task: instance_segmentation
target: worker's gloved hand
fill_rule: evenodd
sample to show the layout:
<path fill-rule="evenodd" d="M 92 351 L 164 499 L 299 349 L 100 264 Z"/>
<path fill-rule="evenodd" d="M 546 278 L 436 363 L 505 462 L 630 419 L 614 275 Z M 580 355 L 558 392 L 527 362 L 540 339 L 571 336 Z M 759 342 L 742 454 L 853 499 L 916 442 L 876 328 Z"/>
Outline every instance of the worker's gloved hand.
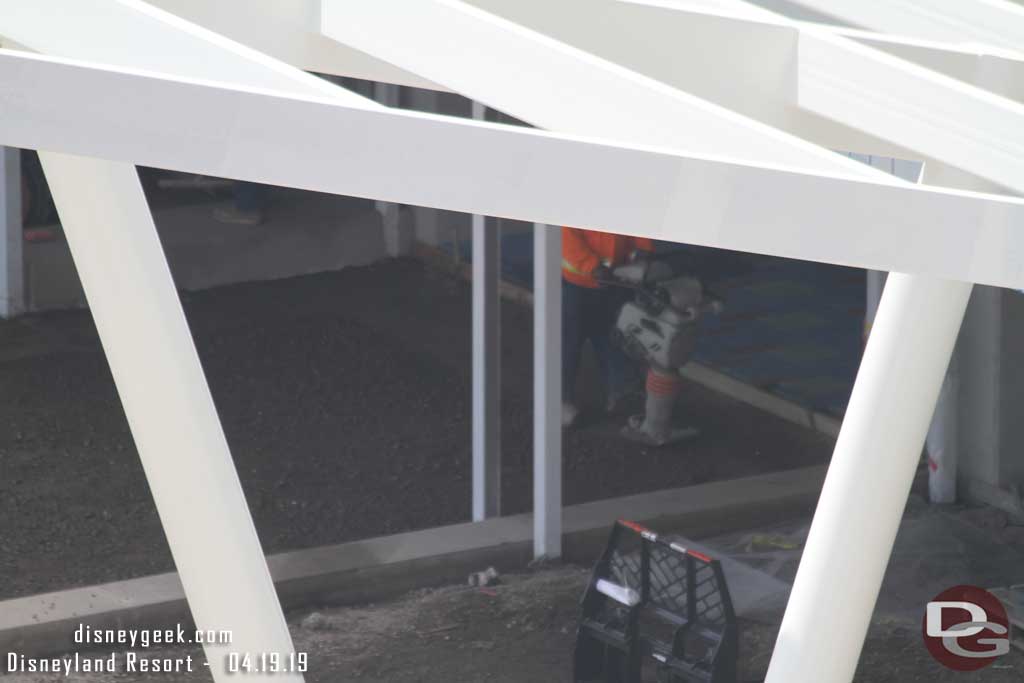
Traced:
<path fill-rule="evenodd" d="M 644 283 L 646 272 L 649 264 L 645 261 L 634 260 L 633 262 L 618 266 L 611 272 L 617 280 L 634 285 L 638 285 Z"/>
<path fill-rule="evenodd" d="M 591 271 L 591 277 L 595 279 L 598 283 L 604 282 L 608 282 L 614 279 L 613 270 L 604 264 L 600 264 Z"/>

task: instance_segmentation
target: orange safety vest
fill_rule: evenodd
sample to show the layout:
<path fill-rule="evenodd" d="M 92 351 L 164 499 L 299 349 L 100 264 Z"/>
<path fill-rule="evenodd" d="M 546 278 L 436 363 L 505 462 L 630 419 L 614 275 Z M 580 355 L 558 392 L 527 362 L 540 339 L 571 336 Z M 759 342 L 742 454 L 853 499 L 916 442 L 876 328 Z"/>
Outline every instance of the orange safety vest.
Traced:
<path fill-rule="evenodd" d="M 627 262 L 635 251 L 654 252 L 653 242 L 649 239 L 568 227 L 562 227 L 562 274 L 566 281 L 584 287 L 597 288 L 599 285 L 590 274 L 600 263 L 612 268 Z"/>

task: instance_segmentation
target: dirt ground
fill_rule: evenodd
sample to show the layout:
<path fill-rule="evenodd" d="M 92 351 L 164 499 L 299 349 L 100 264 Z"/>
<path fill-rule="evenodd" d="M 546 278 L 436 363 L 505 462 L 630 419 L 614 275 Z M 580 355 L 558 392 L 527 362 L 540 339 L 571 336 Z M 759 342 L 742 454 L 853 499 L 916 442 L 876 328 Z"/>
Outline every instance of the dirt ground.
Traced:
<path fill-rule="evenodd" d="M 590 572 L 580 567 L 560 566 L 521 575 L 502 577 L 500 586 L 483 589 L 460 586 L 414 592 L 392 602 L 358 607 L 334 608 L 294 614 L 289 619 L 296 651 L 307 655 L 309 683 L 345 681 L 372 683 L 435 683 L 455 681 L 505 683 L 567 682 L 572 680 L 572 654 L 575 643 L 578 603 Z M 922 641 L 919 621 L 878 618 L 872 624 L 855 681 L 859 683 L 959 683 L 966 681 L 1009 683 L 1020 681 L 1024 672 L 1024 654 L 1016 650 L 983 671 L 967 674 L 946 669 L 931 658 Z M 764 678 L 777 632 L 777 625 L 740 620 L 739 682 L 760 681 Z M 212 680 L 201 649 L 145 651 L 147 658 L 179 658 L 189 654 L 194 658 L 194 673 L 147 675 L 135 673 L 80 675 L 82 683 L 114 680 L 129 683 L 158 680 L 168 683 L 192 683 Z M 13 674 L 4 678 L 12 683 L 53 683 L 64 678 L 60 675 Z M 210 659 L 211 666 L 221 666 L 225 656 L 222 652 Z"/>
<path fill-rule="evenodd" d="M 465 521 L 470 514 L 470 291 L 468 283 L 413 260 L 399 261 L 282 281 L 240 285 L 184 296 L 186 311 L 264 548 L 271 553 Z M 108 368 L 88 311 L 29 316 L 0 324 L 0 574 L 0 597 L 10 597 L 173 570 L 173 565 Z M 699 440 L 674 448 L 647 451 L 617 438 L 618 419 L 598 418 L 592 410 L 588 424 L 567 436 L 565 448 L 565 499 L 567 504 L 736 477 L 824 462 L 831 452 L 831 441 L 693 384 L 686 386 L 679 416 L 704 430 Z M 503 494 L 507 513 L 524 512 L 530 503 L 532 317 L 530 309 L 506 303 L 503 310 Z M 601 402 L 591 361 L 584 369 L 583 391 L 592 406 Z"/>

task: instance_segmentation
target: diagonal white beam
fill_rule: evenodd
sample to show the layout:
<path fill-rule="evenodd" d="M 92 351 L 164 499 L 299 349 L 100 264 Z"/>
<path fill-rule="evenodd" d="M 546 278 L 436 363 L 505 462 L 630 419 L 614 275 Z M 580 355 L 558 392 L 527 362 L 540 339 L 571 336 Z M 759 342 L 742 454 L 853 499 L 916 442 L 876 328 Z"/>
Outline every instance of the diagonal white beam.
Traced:
<path fill-rule="evenodd" d="M 166 74 L 269 89 L 303 95 L 337 97 L 354 106 L 376 107 L 376 103 L 301 70 L 139 0 L 6 0 L 0 23 L 0 35 L 35 52 Z"/>
<path fill-rule="evenodd" d="M 1024 48 L 1024 7 L 1008 0 L 881 0 L 791 0 L 796 3 L 853 26 L 889 33 L 955 43 L 974 43 L 1018 51 Z"/>
<path fill-rule="evenodd" d="M 777 639 L 765 683 L 813 682 L 818 683 L 848 683 L 852 682 L 920 456 L 926 433 L 972 289 L 970 284 L 890 272 L 860 366 Z M 834 624 L 835 628 L 823 628 L 821 620 L 823 605 Z"/>
<path fill-rule="evenodd" d="M 307 71 L 355 77 L 367 80 L 440 90 L 447 88 L 324 36 L 320 26 L 320 0 L 293 0 L 287 3 L 273 0 L 150 0 L 150 4 L 268 55 Z M 1011 55 L 978 54 L 977 50 L 942 42 L 928 41 L 836 27 L 828 27 L 835 31 L 949 75 L 972 73 L 976 66 L 991 62 L 1010 61 L 1008 77 L 985 87 L 1001 94 L 1000 87 L 1013 92 L 1011 74 L 1018 73 Z M 678 0 L 677 6 L 770 21 L 779 20 L 779 15 L 738 0 Z M 563 3 L 548 3 L 548 10 L 556 15 L 564 10 Z M 971 75 L 963 79 L 981 86 Z M 984 72 L 991 67 L 979 66 Z"/>
<path fill-rule="evenodd" d="M 800 32 L 798 106 L 803 110 L 889 140 L 1019 193 L 1024 193 L 1024 105 L 995 95 L 873 49 L 824 32 Z"/>
<path fill-rule="evenodd" d="M 753 19 L 695 10 L 654 0 L 623 2 L 615 0 L 563 0 L 554 7 L 539 0 L 469 0 L 474 4 L 655 79 L 828 147 L 934 160 L 992 184 L 1021 191 L 1024 181 L 1019 165 L 1024 160 L 1006 152 L 1024 141 L 1024 106 L 877 50 L 873 50 L 820 27 L 788 21 L 781 17 Z M 1003 59 L 992 74 L 978 73 L 978 85 L 1003 82 L 1007 70 L 1024 78 L 1024 62 Z M 916 123 L 922 108 L 932 125 L 960 131 L 954 140 L 944 135 L 921 135 Z M 854 98 L 859 102 L 858 116 L 849 116 L 841 107 Z M 965 121 L 984 131 L 963 137 Z M 1006 89 L 1016 93 L 1021 87 L 1012 75 Z M 966 179 L 958 183 L 972 188 L 985 186 Z M 832 79 L 828 83 L 818 75 L 821 71 Z M 916 97 L 903 97 L 909 87 Z M 962 116 L 961 111 L 971 111 L 971 119 Z"/>
<path fill-rule="evenodd" d="M 877 331 L 858 378 L 853 405 L 864 407 L 845 421 L 833 464 L 832 485 L 825 488 L 815 522 L 816 534 L 808 569 L 791 604 L 785 637 L 781 637 L 769 676 L 771 681 L 809 680 L 813 676 L 839 683 L 852 677 L 873 601 L 875 597 L 909 485 L 913 462 L 920 450 L 937 391 L 971 288 L 971 284 L 894 274 L 879 317 L 885 330 Z M 496 70 L 494 62 L 464 64 L 456 47 L 440 59 L 415 59 L 402 53 L 404 49 L 417 49 L 403 40 L 401 48 L 360 43 L 367 50 L 420 72 L 478 100 L 493 96 L 485 78 Z M 807 630 L 814 625 L 799 608 L 810 598 L 835 591 L 838 576 L 856 584 L 851 596 L 838 603 L 840 621 L 851 625 L 836 642 L 834 663 L 828 661 L 829 645 Z M 850 499 L 862 499 L 870 489 L 870 478 L 851 476 L 848 471 L 863 448 L 874 448 L 889 480 L 880 492 L 884 507 L 876 515 L 853 509 L 845 520 L 840 512 L 848 510 Z M 833 538 L 854 538 L 862 552 L 842 574 L 817 572 L 813 560 L 830 554 Z M 550 116 L 564 114 L 567 107 L 557 100 L 543 108 L 545 88 L 522 87 L 508 112 L 521 116 L 524 110 Z M 516 30 L 486 31 L 484 21 L 464 22 L 458 29 L 460 35 L 472 35 L 498 47 L 491 51 L 497 59 L 508 58 L 510 45 L 496 42 L 516 34 Z M 418 19 L 436 32 L 472 13 L 457 13 L 457 2 L 434 3 L 450 12 L 429 12 L 420 4 Z M 904 360 L 918 351 L 916 340 L 923 330 L 938 332 L 938 342 L 926 350 L 924 362 L 915 365 Z M 636 130 L 647 130 L 651 117 L 637 117 L 632 126 L 609 121 L 603 134 L 628 136 Z M 574 83 L 574 93 L 587 91 L 565 76 L 582 59 L 570 64 L 553 62 L 548 76 L 553 83 Z M 531 63 L 521 76 L 528 83 L 545 80 L 545 72 Z M 987 159 L 983 169 L 1002 178 L 1011 177 Z M 864 530 L 877 526 L 880 532 L 872 543 L 862 542 Z M 914 409 L 904 423 L 898 407 L 909 402 Z M 553 55 L 531 46 L 518 46 L 550 60 Z M 890 378 L 901 390 L 888 393 L 882 380 Z M 892 125 L 892 117 L 875 119 L 879 129 Z M 544 516 L 535 496 L 535 525 Z M 358 36 L 344 33 L 343 41 L 358 40 Z M 821 661 L 803 656 L 810 649 Z M 546 253 L 538 253 L 538 261 L 543 263 Z M 761 196 L 743 198 L 755 203 Z M 876 429 L 882 415 L 883 429 Z M 534 343 L 538 353 L 544 344 Z M 834 551 L 828 561 L 835 565 Z M 328 32 L 334 24 L 324 22 Z M 722 207 L 735 207 L 726 200 Z"/>
<path fill-rule="evenodd" d="M 288 659 L 294 648 L 206 381 L 132 160 L 117 162 L 40 151 L 41 158 L 147 477 L 197 628 L 233 630 L 231 646 L 204 644 L 211 673 L 218 682 L 230 677 L 226 650 Z M 8 2 L 0 26 L 3 36 L 30 50 L 88 58 L 110 64 L 130 65 L 160 73 L 203 77 L 346 102 L 351 106 L 376 106 L 355 95 L 135 0 L 34 0 L 30 2 Z M 285 672 L 283 680 L 302 681 L 301 673 Z"/>
<path fill-rule="evenodd" d="M 151 4 L 306 71 L 358 78 L 392 84 L 443 90 L 440 86 L 323 36 L 320 31 L 320 0 L 154 0 L 150 0 Z"/>
<path fill-rule="evenodd" d="M 1024 289 L 1024 263 L 1018 256 L 1024 246 L 1024 201 L 1009 197 L 878 182 L 837 174 L 810 174 L 776 166 L 741 163 L 723 157 L 688 155 L 656 147 L 640 147 L 414 112 L 351 107 L 339 102 L 231 88 L 0 50 L 0 145 L 56 150 L 158 167 L 557 225 L 578 225 L 648 237 L 890 271 L 894 270 Z"/>
<path fill-rule="evenodd" d="M 440 83 L 461 94 L 544 129 L 590 135 L 637 144 L 656 144 L 697 154 L 720 154 L 746 160 L 780 164 L 811 171 L 832 171 L 879 177 L 881 173 L 780 131 L 507 20 L 457 0 L 381 0 L 371 3 L 354 3 L 341 0 L 325 0 L 322 11 L 323 31 L 329 36 Z M 781 47 L 796 53 L 796 32 L 788 31 L 781 38 Z M 404 21 L 393 21 L 398 12 Z"/>
<path fill-rule="evenodd" d="M 468 3 L 634 72 L 775 127 L 787 125 L 786 115 L 796 96 L 797 28 L 765 11 L 755 17 L 716 13 L 712 8 L 677 11 L 675 7 L 610 0 L 561 0 L 555 4 L 541 0 L 467 0 Z"/>
<path fill-rule="evenodd" d="M 133 165 L 40 151 L 40 158 L 127 417 L 197 628 L 232 630 L 232 643 L 203 645 L 212 676 L 218 681 L 233 680 L 228 669 L 228 652 L 275 653 L 285 662 L 294 649 L 246 502 L 136 170 Z M 302 682 L 302 674 L 286 672 L 281 680 Z"/>
<path fill-rule="evenodd" d="M 1009 51 L 991 50 L 980 52 L 976 49 L 941 42 L 895 37 L 880 33 L 851 29 L 834 29 L 833 34 L 848 38 L 945 75 L 949 76 L 1020 103 L 1024 103 L 1024 56 Z"/>

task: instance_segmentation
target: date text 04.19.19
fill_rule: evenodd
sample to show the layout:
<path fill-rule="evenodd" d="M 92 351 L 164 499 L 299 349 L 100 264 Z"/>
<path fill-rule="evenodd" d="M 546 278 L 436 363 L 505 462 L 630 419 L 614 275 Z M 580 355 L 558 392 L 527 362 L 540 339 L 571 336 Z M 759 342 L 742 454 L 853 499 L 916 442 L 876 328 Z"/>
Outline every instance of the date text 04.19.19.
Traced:
<path fill-rule="evenodd" d="M 300 652 L 280 653 L 276 652 L 266 653 L 240 653 L 232 652 L 225 655 L 226 672 L 242 674 L 251 673 L 306 673 L 308 666 L 308 653 Z"/>

